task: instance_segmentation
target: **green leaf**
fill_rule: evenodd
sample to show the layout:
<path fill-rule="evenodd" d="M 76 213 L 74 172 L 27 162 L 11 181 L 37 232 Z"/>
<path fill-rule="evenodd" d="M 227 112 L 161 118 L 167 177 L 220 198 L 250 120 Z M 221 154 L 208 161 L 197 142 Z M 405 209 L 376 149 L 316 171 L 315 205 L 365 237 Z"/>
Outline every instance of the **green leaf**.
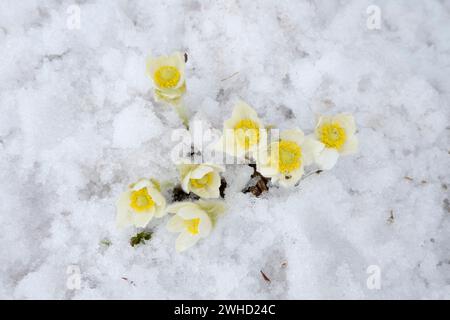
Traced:
<path fill-rule="evenodd" d="M 106 247 L 110 247 L 108 246 L 112 245 L 112 243 L 109 239 L 105 238 L 101 240 L 100 243 L 102 245 Z"/>
<path fill-rule="evenodd" d="M 133 247 L 140 244 L 145 244 L 145 241 L 151 240 L 152 232 L 148 231 L 143 231 L 138 233 L 135 236 L 131 237 L 130 241 L 130 245 Z"/>

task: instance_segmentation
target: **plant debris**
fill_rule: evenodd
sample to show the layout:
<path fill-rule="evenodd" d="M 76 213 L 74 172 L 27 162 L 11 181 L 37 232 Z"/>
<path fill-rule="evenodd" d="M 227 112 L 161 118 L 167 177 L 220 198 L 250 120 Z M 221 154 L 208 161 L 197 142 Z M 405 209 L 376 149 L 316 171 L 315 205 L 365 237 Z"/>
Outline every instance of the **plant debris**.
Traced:
<path fill-rule="evenodd" d="M 238 72 L 236 72 L 231 75 L 227 77 L 220 80 L 222 82 L 227 80 L 230 79 L 240 73 Z"/>
<path fill-rule="evenodd" d="M 176 185 L 172 190 L 172 201 L 175 202 L 180 202 L 186 200 L 198 200 L 201 198 L 196 195 L 192 193 L 187 194 L 187 193 L 184 192 L 180 185 Z"/>
<path fill-rule="evenodd" d="M 248 165 L 254 169 L 253 175 L 252 173 L 251 178 L 251 179 L 249 183 L 250 184 L 247 188 L 243 190 L 243 193 L 251 193 L 255 196 L 258 197 L 263 193 L 268 191 L 269 189 L 268 184 L 271 178 L 267 178 L 263 176 L 257 171 L 256 170 L 256 165 L 254 164 L 250 164 Z"/>
<path fill-rule="evenodd" d="M 112 243 L 109 239 L 105 238 L 100 241 L 100 245 L 107 247 L 108 247 L 112 245 Z"/>
<path fill-rule="evenodd" d="M 219 190 L 221 198 L 225 198 L 225 190 L 227 186 L 227 182 L 226 182 L 225 178 L 221 178 L 221 184 L 219 188 Z"/>
<path fill-rule="evenodd" d="M 260 271 L 260 272 L 263 278 L 266 282 L 271 282 L 270 278 L 268 278 L 266 274 L 261 270 Z"/>
<path fill-rule="evenodd" d="M 152 232 L 148 231 L 143 231 L 138 233 L 135 236 L 131 237 L 130 242 L 130 244 L 133 248 L 134 247 L 139 244 L 145 244 L 145 241 L 151 240 Z"/>
<path fill-rule="evenodd" d="M 393 210 L 390 210 L 390 215 L 388 219 L 387 220 L 388 223 L 390 224 L 394 223 L 395 219 L 394 217 Z"/>
<path fill-rule="evenodd" d="M 121 279 L 126 281 L 130 284 L 134 286 L 135 286 L 135 285 L 134 281 L 130 280 L 129 279 L 125 277 L 121 277 Z"/>

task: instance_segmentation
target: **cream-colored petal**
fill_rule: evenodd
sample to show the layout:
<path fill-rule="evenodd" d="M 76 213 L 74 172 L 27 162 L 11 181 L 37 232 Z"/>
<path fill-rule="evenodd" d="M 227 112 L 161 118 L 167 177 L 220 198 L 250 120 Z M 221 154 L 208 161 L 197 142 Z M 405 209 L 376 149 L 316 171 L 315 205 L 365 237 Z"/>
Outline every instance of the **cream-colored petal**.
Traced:
<path fill-rule="evenodd" d="M 214 172 L 212 176 L 212 180 L 211 180 L 210 184 L 207 185 L 207 188 L 210 192 L 210 198 L 218 198 L 220 195 L 219 189 L 220 189 L 221 182 L 221 178 L 219 174 L 220 173 Z"/>
<path fill-rule="evenodd" d="M 151 207 L 153 208 L 146 212 L 144 212 L 134 213 L 132 216 L 132 220 L 134 225 L 137 227 L 139 227 L 144 228 L 149 222 L 153 217 L 155 212 L 155 207 Z"/>
<path fill-rule="evenodd" d="M 209 200 L 208 201 L 202 200 L 198 200 L 196 204 L 205 212 L 206 212 L 210 219 L 212 219 L 216 218 L 224 213 L 226 209 L 226 206 L 223 201 L 219 201 Z"/>
<path fill-rule="evenodd" d="M 280 135 L 280 140 L 283 140 L 292 141 L 300 145 L 303 143 L 304 139 L 304 135 L 303 131 L 297 128 L 293 129 L 287 130 L 281 132 Z"/>
<path fill-rule="evenodd" d="M 175 99 L 181 96 L 185 93 L 186 89 L 184 84 L 182 84 L 182 86 L 178 88 L 160 88 L 155 86 L 155 92 L 156 96 L 165 99 Z"/>
<path fill-rule="evenodd" d="M 136 191 L 149 186 L 151 186 L 154 184 L 148 179 L 140 179 L 135 183 L 131 185 L 130 186 L 131 189 L 135 191 Z"/>
<path fill-rule="evenodd" d="M 332 117 L 324 115 L 319 115 L 318 117 L 316 126 L 314 130 L 314 134 L 317 139 L 321 138 L 320 137 L 320 130 L 319 130 L 322 125 L 328 123 L 329 123 L 332 121 Z"/>
<path fill-rule="evenodd" d="M 242 120 L 250 120 L 256 123 L 259 128 L 264 128 L 263 124 L 259 118 L 255 110 L 243 101 L 240 101 L 234 106 L 232 114 L 230 118 L 224 121 L 224 129 L 235 129 L 236 124 Z"/>
<path fill-rule="evenodd" d="M 191 172 L 191 179 L 200 179 L 204 177 L 207 174 L 215 170 L 212 167 L 203 165 L 199 165 L 198 167 Z"/>
<path fill-rule="evenodd" d="M 356 130 L 356 125 L 354 117 L 350 114 L 344 113 L 336 115 L 333 119 L 333 122 L 337 122 L 339 124 L 343 127 L 345 131 L 347 136 L 351 136 L 355 134 Z"/>
<path fill-rule="evenodd" d="M 120 195 L 118 200 L 116 204 L 116 224 L 118 228 L 123 228 L 132 225 L 130 207 L 130 191 L 126 191 Z"/>
<path fill-rule="evenodd" d="M 182 189 L 185 193 L 189 194 L 191 190 L 190 186 L 190 182 L 191 176 L 192 171 L 187 172 L 189 173 L 184 174 L 186 175 L 182 178 L 181 185 Z"/>
<path fill-rule="evenodd" d="M 191 187 L 191 192 L 202 198 L 209 198 L 209 192 L 205 187 L 201 188 L 199 188 Z"/>
<path fill-rule="evenodd" d="M 151 197 L 155 203 L 159 206 L 165 206 L 166 202 L 165 198 L 164 197 L 156 188 L 152 186 L 148 186 L 147 189 L 148 192 Z"/>
<path fill-rule="evenodd" d="M 204 217 L 200 219 L 200 222 L 198 227 L 199 235 L 202 239 L 203 238 L 207 237 L 210 233 L 212 229 L 212 222 L 208 215 L 205 215 Z"/>
<path fill-rule="evenodd" d="M 281 175 L 280 173 L 279 177 L 278 184 L 283 187 L 287 187 L 286 188 L 295 186 L 304 174 L 304 168 L 302 165 L 300 168 L 290 173 L 290 174 L 287 178 L 285 175 Z"/>
<path fill-rule="evenodd" d="M 315 139 L 316 138 L 312 135 L 308 135 L 301 146 L 302 150 L 302 160 L 304 165 L 306 166 L 311 164 L 315 162 L 319 155 L 323 150 L 326 146 L 321 142 Z"/>
<path fill-rule="evenodd" d="M 321 170 L 329 170 L 334 167 L 339 157 L 339 154 L 337 150 L 333 148 L 324 148 L 322 152 L 318 155 L 315 161 Z"/>
<path fill-rule="evenodd" d="M 165 97 L 168 99 L 174 99 L 176 94 L 179 96 L 184 93 L 185 89 L 185 70 L 184 55 L 181 53 L 177 52 L 170 56 L 151 57 L 147 59 L 147 72 L 148 76 L 152 79 L 154 87 L 159 90 L 157 97 L 162 98 L 166 93 Z M 154 78 L 156 70 L 164 66 L 171 66 L 176 68 L 180 74 L 180 78 L 176 86 L 172 88 L 165 88 L 159 87 Z"/>
<path fill-rule="evenodd" d="M 220 191 L 219 189 L 221 184 L 221 180 L 220 176 L 217 172 L 213 172 L 212 179 L 210 183 L 201 188 L 196 188 L 192 186 L 191 187 L 192 192 L 201 197 L 202 198 L 208 199 L 217 198 L 220 196 Z"/>
<path fill-rule="evenodd" d="M 169 232 L 181 232 L 183 231 L 185 227 L 184 224 L 184 220 L 180 217 L 178 215 L 174 215 L 167 223 L 166 228 Z"/>
<path fill-rule="evenodd" d="M 358 150 L 358 139 L 356 135 L 355 135 L 348 137 L 348 139 L 340 151 L 341 155 L 348 155 L 356 153 Z"/>
<path fill-rule="evenodd" d="M 178 252 L 182 252 L 195 245 L 200 238 L 198 235 L 193 235 L 187 232 L 183 232 L 182 231 L 176 240 L 176 251 Z"/>
<path fill-rule="evenodd" d="M 156 218 L 160 218 L 166 215 L 167 213 L 165 204 L 162 206 L 156 206 L 155 208 L 155 212 L 154 214 Z"/>
<path fill-rule="evenodd" d="M 182 218 L 187 220 L 204 217 L 205 213 L 199 206 L 192 202 L 193 206 L 184 206 L 180 208 L 177 212 L 177 216 L 178 215 Z"/>
<path fill-rule="evenodd" d="M 168 206 L 167 206 L 166 210 L 168 213 L 172 213 L 177 214 L 179 210 L 180 210 L 183 208 L 193 208 L 193 209 L 197 208 L 197 205 L 191 202 L 185 201 L 183 202 L 176 202 Z"/>
<path fill-rule="evenodd" d="M 232 117 L 239 119 L 248 119 L 260 121 L 256 111 L 250 106 L 246 103 L 242 101 L 238 101 L 235 106 L 232 113 Z"/>

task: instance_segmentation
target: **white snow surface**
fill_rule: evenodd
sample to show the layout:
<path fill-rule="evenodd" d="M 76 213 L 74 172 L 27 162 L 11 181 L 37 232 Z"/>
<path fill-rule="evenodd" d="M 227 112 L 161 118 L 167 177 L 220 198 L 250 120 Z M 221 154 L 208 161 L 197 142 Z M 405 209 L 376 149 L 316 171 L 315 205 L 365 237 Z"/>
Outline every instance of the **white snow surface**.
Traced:
<path fill-rule="evenodd" d="M 185 299 L 438 298 L 450 298 L 450 164 L 450 2 L 445 0 L 409 1 L 354 0 L 350 1 L 202 1 L 198 0 L 130 1 L 85 0 L 73 1 L 0 1 L 0 297 L 6 299 Z M 290 189 L 272 188 L 260 198 L 240 192 L 252 170 L 245 166 L 227 166 L 227 212 L 210 236 L 182 254 L 175 253 L 175 236 L 164 229 L 169 216 L 150 221 L 153 238 L 144 245 L 132 248 L 128 241 L 136 229 L 117 230 L 115 226 L 115 200 L 128 184 L 143 176 L 176 182 L 178 174 L 170 159 L 172 130 L 183 127 L 174 110 L 153 101 L 151 82 L 144 73 L 147 55 L 169 54 L 174 51 L 188 52 L 186 105 L 191 115 L 206 119 L 219 130 L 239 98 L 253 106 L 265 122 L 286 129 L 298 126 L 311 133 L 317 113 L 353 112 L 357 122 L 360 147 L 358 155 L 341 158 L 334 170 L 304 179 L 299 187 Z M 381 10 L 381 30 L 367 29 L 367 6 L 376 4 Z M 82 286 L 76 290 L 67 285 L 69 265 L 80 268 Z M 80 7 L 80 30 L 67 27 L 71 4 Z M 367 287 L 369 265 L 380 269 L 380 289 Z M 110 247 L 100 243 L 105 238 L 111 242 Z M 264 281 L 262 270 L 271 281 Z"/>

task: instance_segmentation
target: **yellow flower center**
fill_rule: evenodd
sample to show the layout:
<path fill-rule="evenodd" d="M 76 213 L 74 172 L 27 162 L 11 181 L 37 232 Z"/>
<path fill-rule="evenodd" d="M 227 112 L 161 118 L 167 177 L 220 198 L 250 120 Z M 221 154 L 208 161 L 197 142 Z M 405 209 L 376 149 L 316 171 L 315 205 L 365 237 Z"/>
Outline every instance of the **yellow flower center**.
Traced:
<path fill-rule="evenodd" d="M 279 154 L 278 163 L 279 171 L 285 174 L 293 171 L 300 168 L 302 152 L 300 146 L 296 143 L 292 141 L 281 140 L 278 145 L 279 151 L 278 149 Z"/>
<path fill-rule="evenodd" d="M 199 227 L 200 219 L 198 218 L 194 218 L 196 219 L 184 220 L 184 224 L 187 230 L 190 234 L 195 235 L 199 233 Z"/>
<path fill-rule="evenodd" d="M 345 129 L 340 126 L 339 124 L 335 123 L 327 123 L 322 125 L 319 129 L 319 133 L 320 141 L 325 144 L 329 148 L 334 148 L 338 150 L 343 146 L 346 140 L 346 136 Z"/>
<path fill-rule="evenodd" d="M 197 188 L 203 188 L 211 183 L 211 182 L 213 178 L 213 172 L 211 172 L 209 173 L 204 175 L 202 178 L 198 179 L 190 179 L 190 183 L 192 187 Z"/>
<path fill-rule="evenodd" d="M 143 212 L 148 210 L 152 208 L 155 204 L 155 203 L 152 198 L 148 193 L 147 188 L 142 188 L 142 189 L 135 191 L 132 192 L 130 196 L 130 205 L 135 211 L 139 212 Z"/>
<path fill-rule="evenodd" d="M 159 87 L 166 88 L 171 88 L 175 87 L 178 83 L 180 79 L 180 73 L 178 69 L 172 66 L 162 66 L 155 72 L 154 77 L 156 83 Z"/>
<path fill-rule="evenodd" d="M 234 128 L 235 132 L 236 139 L 238 144 L 246 149 L 258 143 L 259 141 L 259 127 L 256 122 L 249 119 L 243 119 L 236 124 Z"/>

